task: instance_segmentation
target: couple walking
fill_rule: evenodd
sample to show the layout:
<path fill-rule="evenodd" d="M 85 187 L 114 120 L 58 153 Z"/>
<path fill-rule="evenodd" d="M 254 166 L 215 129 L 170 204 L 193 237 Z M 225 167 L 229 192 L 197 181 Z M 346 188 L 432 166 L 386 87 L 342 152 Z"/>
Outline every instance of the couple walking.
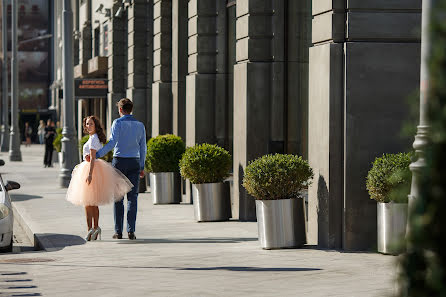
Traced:
<path fill-rule="evenodd" d="M 84 132 L 89 133 L 89 140 L 83 145 L 83 157 L 84 161 L 74 168 L 67 194 L 67 200 L 76 205 L 84 206 L 85 208 L 88 229 L 86 241 L 95 240 L 101 237 L 101 229 L 99 225 L 99 206 L 114 202 L 114 211 L 115 233 L 112 238 L 122 239 L 122 235 L 124 219 L 124 211 L 123 196 L 127 193 L 127 230 L 129 239 L 135 239 L 135 226 L 137 211 L 137 201 L 139 185 L 139 179 L 144 176 L 144 165 L 146 153 L 146 135 L 144 125 L 132 117 L 133 103 L 128 99 L 121 99 L 117 104 L 121 116 L 112 123 L 110 141 L 104 146 L 106 142 L 106 137 L 100 122 L 95 116 L 88 116 L 83 121 Z M 98 158 L 102 157 L 114 147 L 114 152 L 112 165 Z"/>

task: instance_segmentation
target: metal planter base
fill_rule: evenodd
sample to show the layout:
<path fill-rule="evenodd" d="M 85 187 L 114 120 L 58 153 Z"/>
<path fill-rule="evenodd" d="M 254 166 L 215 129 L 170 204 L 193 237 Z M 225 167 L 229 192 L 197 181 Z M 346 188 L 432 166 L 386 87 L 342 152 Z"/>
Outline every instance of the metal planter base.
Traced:
<path fill-rule="evenodd" d="M 263 249 L 270 249 L 291 248 L 300 247 L 305 244 L 307 240 L 306 235 L 306 230 L 305 203 L 303 198 L 295 198 L 293 199 L 267 200 L 256 200 L 256 210 L 259 240 L 259 241 Z"/>
<path fill-rule="evenodd" d="M 230 208 L 229 188 L 227 183 L 208 183 L 206 184 L 192 184 L 192 191 L 195 216 L 196 221 L 200 222 L 223 221 L 229 220 L 231 211 Z"/>
<path fill-rule="evenodd" d="M 176 204 L 180 203 L 181 197 L 180 179 L 178 173 L 170 172 L 161 172 L 157 173 L 150 173 L 150 183 L 151 191 L 153 199 L 153 204 L 157 205 L 160 204 Z"/>
<path fill-rule="evenodd" d="M 406 232 L 408 205 L 407 203 L 383 203 L 377 202 L 377 232 L 378 252 L 385 254 L 390 254 L 394 255 L 402 252 L 400 243 L 404 239 Z"/>

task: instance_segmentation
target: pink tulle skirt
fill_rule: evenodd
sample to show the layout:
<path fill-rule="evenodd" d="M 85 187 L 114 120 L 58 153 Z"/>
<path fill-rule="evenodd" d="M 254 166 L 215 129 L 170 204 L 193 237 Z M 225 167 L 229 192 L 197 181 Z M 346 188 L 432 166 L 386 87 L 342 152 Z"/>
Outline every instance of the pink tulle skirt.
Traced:
<path fill-rule="evenodd" d="M 72 176 L 68 190 L 67 189 L 66 199 L 75 205 L 86 206 L 96 206 L 108 204 L 118 201 L 133 188 L 133 184 L 128 179 L 125 175 L 108 163 L 100 159 L 95 159 L 91 183 L 89 185 L 86 181 L 89 174 L 90 167 L 90 163 L 85 161 L 79 164 L 73 169 Z"/>

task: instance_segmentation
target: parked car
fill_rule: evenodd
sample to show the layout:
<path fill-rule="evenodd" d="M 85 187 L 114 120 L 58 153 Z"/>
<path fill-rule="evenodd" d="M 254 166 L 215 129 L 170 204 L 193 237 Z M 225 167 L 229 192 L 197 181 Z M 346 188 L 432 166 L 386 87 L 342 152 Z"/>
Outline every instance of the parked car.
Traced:
<path fill-rule="evenodd" d="M 12 181 L 8 181 L 5 185 L 0 173 L 0 251 L 4 252 L 8 252 L 12 251 L 13 241 L 13 224 L 14 220 L 11 202 L 8 191 L 20 188 L 20 184 L 16 182 Z M 5 164 L 3 160 L 0 160 L 0 166 L 3 166 Z"/>

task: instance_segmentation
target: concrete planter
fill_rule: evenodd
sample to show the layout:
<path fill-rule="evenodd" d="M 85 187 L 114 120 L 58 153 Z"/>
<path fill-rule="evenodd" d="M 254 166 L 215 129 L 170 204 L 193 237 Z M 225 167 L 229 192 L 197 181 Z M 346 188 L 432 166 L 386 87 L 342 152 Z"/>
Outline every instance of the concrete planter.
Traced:
<path fill-rule="evenodd" d="M 256 200 L 256 210 L 259 240 L 262 248 L 265 249 L 275 249 L 300 247 L 306 243 L 306 226 L 305 203 L 303 198 L 295 198 L 293 199 L 267 200 Z"/>
<path fill-rule="evenodd" d="M 180 203 L 181 188 L 179 180 L 179 174 L 174 172 L 160 172 L 156 173 L 150 173 L 150 183 L 151 191 L 153 199 L 153 204 L 176 204 Z"/>
<path fill-rule="evenodd" d="M 227 183 L 207 183 L 205 184 L 192 184 L 192 190 L 195 218 L 197 222 L 226 221 L 231 217 L 231 212 L 229 192 L 229 188 Z"/>
<path fill-rule="evenodd" d="M 408 204 L 406 203 L 392 203 L 394 202 L 385 203 L 377 202 L 377 232 L 378 252 L 385 254 L 397 254 L 401 252 L 398 245 L 404 238 L 406 231 L 407 220 Z"/>

